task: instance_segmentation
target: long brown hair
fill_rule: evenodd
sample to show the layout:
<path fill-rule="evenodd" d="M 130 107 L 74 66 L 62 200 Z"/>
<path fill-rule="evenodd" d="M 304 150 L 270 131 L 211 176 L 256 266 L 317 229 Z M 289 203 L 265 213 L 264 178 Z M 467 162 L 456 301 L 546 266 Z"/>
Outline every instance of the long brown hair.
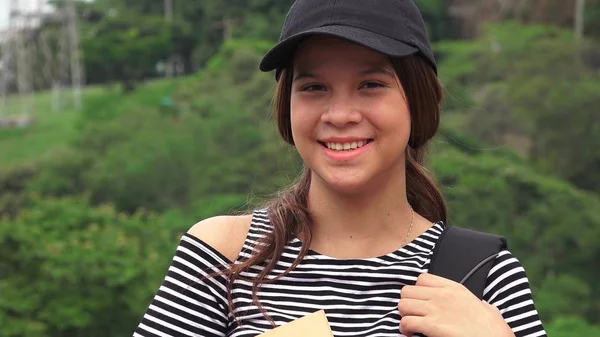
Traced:
<path fill-rule="evenodd" d="M 442 193 L 424 166 L 427 144 L 438 132 L 440 116 L 440 105 L 442 97 L 442 88 L 434 71 L 418 55 L 390 60 L 406 93 L 411 117 L 411 133 L 406 158 L 406 190 L 408 201 L 415 211 L 432 222 L 447 221 L 447 209 Z M 252 297 L 254 302 L 269 321 L 273 323 L 260 304 L 257 294 L 259 285 L 277 280 L 292 271 L 305 256 L 311 244 L 311 228 L 312 220 L 307 204 L 307 200 L 311 178 L 311 170 L 305 166 L 299 178 L 289 189 L 283 191 L 267 205 L 267 213 L 272 229 L 255 248 L 254 254 L 246 260 L 232 266 L 229 271 L 228 296 L 230 311 L 234 311 L 231 293 L 233 282 L 236 278 L 241 278 L 240 274 L 251 266 L 267 263 L 257 277 L 247 281 L 252 282 Z M 281 73 L 275 95 L 273 113 L 281 136 L 289 145 L 294 145 L 291 131 L 290 108 L 292 77 L 292 70 L 284 69 Z M 298 233 L 302 233 L 303 243 L 300 253 L 293 264 L 277 278 L 269 280 L 266 278 L 276 265 L 287 243 L 295 237 Z"/>

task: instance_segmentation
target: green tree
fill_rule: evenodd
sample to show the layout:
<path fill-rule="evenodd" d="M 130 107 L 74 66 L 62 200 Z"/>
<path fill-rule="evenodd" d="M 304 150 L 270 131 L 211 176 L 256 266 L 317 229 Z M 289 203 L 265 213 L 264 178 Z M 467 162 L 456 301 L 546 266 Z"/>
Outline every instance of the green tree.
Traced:
<path fill-rule="evenodd" d="M 163 212 L 170 208 L 192 209 L 196 202 L 205 202 L 208 197 L 231 201 L 230 208 L 242 206 L 249 195 L 268 193 L 290 180 L 290 172 L 296 172 L 294 156 L 279 139 L 275 129 L 267 120 L 271 104 L 271 96 L 265 93 L 274 85 L 272 75 L 256 72 L 256 65 L 268 44 L 260 41 L 230 40 L 208 64 L 207 69 L 192 77 L 144 87 L 128 95 L 113 93 L 87 101 L 80 122 L 80 132 L 71 149 L 58 152 L 43 164 L 45 169 L 28 183 L 29 190 L 47 196 L 62 196 L 72 194 L 88 194 L 94 204 L 113 202 L 120 211 L 133 212 L 141 207 Z M 160 101 L 171 101 L 166 106 Z"/>
<path fill-rule="evenodd" d="M 449 39 L 453 39 L 458 37 L 458 33 L 456 30 L 456 24 L 449 14 L 449 2 L 441 0 L 423 0 L 415 2 L 419 8 L 428 27 L 430 39 L 433 41 L 439 41 Z"/>
<path fill-rule="evenodd" d="M 597 269 L 589 268 L 600 255 L 600 248 L 595 240 L 600 236 L 600 217 L 596 211 L 600 205 L 600 198 L 594 194 L 576 189 L 561 180 L 540 174 L 508 151 L 474 151 L 471 144 L 465 152 L 456 143 L 453 137 L 444 135 L 433 147 L 432 168 L 441 184 L 450 208 L 450 221 L 457 225 L 499 234 L 507 237 L 510 249 L 525 265 L 534 287 L 535 298 L 539 298 L 544 321 L 550 321 L 561 310 L 576 302 L 578 309 L 569 309 L 574 315 L 579 314 L 593 322 L 597 322 L 600 310 L 600 288 L 593 280 L 599 277 Z"/>
<path fill-rule="evenodd" d="M 106 17 L 101 21 L 88 28 L 81 41 L 88 79 L 89 83 L 100 82 L 117 81 L 121 82 L 125 91 L 133 90 L 137 82 L 156 73 L 156 65 L 171 54 L 172 48 L 170 29 L 161 17 L 142 16 L 130 11 L 116 12 L 113 17 Z"/>
<path fill-rule="evenodd" d="M 596 174 L 600 160 L 600 154 L 591 144 L 600 143 L 600 125 L 589 107 L 599 104 L 600 80 L 593 62 L 600 54 L 600 46 L 590 41 L 575 42 L 570 31 L 548 26 L 523 26 L 513 22 L 489 26 L 485 35 L 475 41 L 445 42 L 439 44 L 436 49 L 444 55 L 444 62 L 441 66 L 441 76 L 450 93 L 447 108 L 455 111 L 455 120 L 462 120 L 463 129 L 473 133 L 488 143 L 497 146 L 510 146 L 535 162 L 542 169 L 565 178 L 582 188 L 593 191 L 600 191 L 600 181 Z M 462 102 L 453 99 L 455 91 Z"/>
<path fill-rule="evenodd" d="M 30 197 L 26 208 L 13 220 L 0 220 L 0 272 L 2 276 L 0 280 L 0 336 L 120 336 L 130 335 L 158 283 L 162 278 L 178 234 L 168 228 L 153 215 L 141 212 L 128 216 L 119 213 L 109 206 L 94 208 L 84 199 L 44 199 Z"/>

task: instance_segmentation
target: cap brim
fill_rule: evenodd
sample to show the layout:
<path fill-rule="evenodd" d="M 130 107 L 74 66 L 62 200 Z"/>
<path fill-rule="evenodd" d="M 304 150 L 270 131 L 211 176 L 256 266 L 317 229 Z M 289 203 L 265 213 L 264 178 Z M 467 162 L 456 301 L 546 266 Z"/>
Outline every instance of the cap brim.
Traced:
<path fill-rule="evenodd" d="M 417 48 L 408 44 L 373 32 L 358 28 L 346 26 L 332 25 L 312 29 L 294 35 L 280 42 L 271 49 L 263 58 L 259 66 L 260 70 L 266 72 L 285 67 L 290 62 L 297 47 L 303 40 L 309 36 L 318 35 L 330 36 L 342 38 L 381 53 L 390 57 L 401 57 L 411 55 L 418 52 Z"/>

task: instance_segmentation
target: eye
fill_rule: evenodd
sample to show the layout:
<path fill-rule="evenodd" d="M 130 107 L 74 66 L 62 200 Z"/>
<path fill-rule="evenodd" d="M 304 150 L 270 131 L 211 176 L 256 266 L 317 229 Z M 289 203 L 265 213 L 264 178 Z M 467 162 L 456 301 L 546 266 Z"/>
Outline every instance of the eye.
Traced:
<path fill-rule="evenodd" d="M 321 91 L 325 90 L 325 87 L 323 85 L 317 84 L 308 84 L 310 85 L 306 85 L 301 88 L 301 91 L 305 91 L 309 92 L 314 91 Z"/>
<path fill-rule="evenodd" d="M 366 82 L 362 84 L 361 83 L 361 88 L 371 89 L 376 88 L 384 87 L 387 86 L 379 82 L 369 81 L 370 82 Z"/>

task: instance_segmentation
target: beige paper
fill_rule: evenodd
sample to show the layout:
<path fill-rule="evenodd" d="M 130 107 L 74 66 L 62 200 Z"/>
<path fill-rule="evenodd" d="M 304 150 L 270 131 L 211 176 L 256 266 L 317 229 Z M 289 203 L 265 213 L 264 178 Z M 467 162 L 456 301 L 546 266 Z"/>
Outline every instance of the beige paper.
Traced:
<path fill-rule="evenodd" d="M 321 310 L 280 326 L 272 330 L 257 336 L 260 337 L 333 337 L 327 318 L 324 311 Z"/>

